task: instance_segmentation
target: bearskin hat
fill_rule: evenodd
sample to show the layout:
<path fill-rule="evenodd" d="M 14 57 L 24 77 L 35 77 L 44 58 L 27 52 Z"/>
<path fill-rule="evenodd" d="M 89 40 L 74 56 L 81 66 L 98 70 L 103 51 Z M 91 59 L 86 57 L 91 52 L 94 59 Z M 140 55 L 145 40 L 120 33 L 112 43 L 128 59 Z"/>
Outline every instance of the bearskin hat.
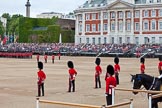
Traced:
<path fill-rule="evenodd" d="M 117 64 L 119 63 L 119 58 L 117 57 L 114 58 L 114 63 Z"/>
<path fill-rule="evenodd" d="M 107 73 L 111 74 L 109 75 L 114 75 L 114 67 L 112 65 L 108 65 L 107 68 Z"/>
<path fill-rule="evenodd" d="M 162 61 L 162 56 L 160 54 L 159 59 L 159 61 Z"/>
<path fill-rule="evenodd" d="M 100 61 L 101 62 L 100 58 L 96 58 L 96 62 L 95 60 L 96 65 L 100 65 Z"/>
<path fill-rule="evenodd" d="M 145 58 L 142 57 L 140 60 L 141 63 L 144 63 L 145 62 Z"/>
<path fill-rule="evenodd" d="M 38 67 L 39 69 L 43 69 L 43 63 L 42 62 L 38 62 Z"/>
<path fill-rule="evenodd" d="M 74 68 L 73 62 L 72 61 L 68 61 L 67 65 L 68 65 L 69 68 Z"/>

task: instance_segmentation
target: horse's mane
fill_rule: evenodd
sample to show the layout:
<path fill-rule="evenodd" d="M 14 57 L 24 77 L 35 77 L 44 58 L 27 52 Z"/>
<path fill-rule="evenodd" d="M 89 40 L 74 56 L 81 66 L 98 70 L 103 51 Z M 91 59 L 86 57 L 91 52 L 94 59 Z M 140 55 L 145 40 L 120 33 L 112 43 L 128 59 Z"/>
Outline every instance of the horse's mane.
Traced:
<path fill-rule="evenodd" d="M 156 90 L 160 88 L 156 88 L 160 86 L 156 84 L 156 81 L 158 81 L 158 78 L 147 74 L 136 74 L 136 77 L 142 79 L 143 85 L 144 85 L 146 89 L 152 89 L 152 87 L 153 85 Z"/>
<path fill-rule="evenodd" d="M 145 81 L 152 82 L 154 78 L 157 79 L 159 78 L 146 74 L 136 74 L 136 76 L 138 76 L 142 78 L 143 79 L 145 79 Z"/>
<path fill-rule="evenodd" d="M 154 76 L 153 76 L 146 74 L 136 74 L 136 75 L 146 78 L 154 78 Z M 155 78 L 156 78 L 157 77 L 155 77 Z"/>

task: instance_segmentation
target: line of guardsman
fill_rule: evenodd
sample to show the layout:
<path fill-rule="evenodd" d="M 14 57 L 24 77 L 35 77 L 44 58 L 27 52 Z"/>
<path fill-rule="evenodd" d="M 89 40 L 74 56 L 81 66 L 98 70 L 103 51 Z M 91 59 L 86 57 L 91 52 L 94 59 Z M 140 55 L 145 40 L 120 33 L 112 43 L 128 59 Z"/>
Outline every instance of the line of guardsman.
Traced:
<path fill-rule="evenodd" d="M 110 63 L 107 67 L 107 71 L 105 76 L 106 88 L 105 92 L 107 105 L 112 105 L 112 88 L 117 86 L 118 85 L 120 81 L 119 80 L 119 74 L 120 70 L 119 59 L 120 58 L 116 57 L 114 59 L 114 65 L 113 67 Z M 74 65 L 72 61 L 68 61 L 67 64 L 67 65 L 69 69 L 68 71 L 69 75 L 69 85 L 68 92 L 75 92 L 75 79 L 77 75 L 77 71 L 74 67 Z M 41 88 L 42 90 L 42 96 L 44 96 L 44 82 L 46 78 L 46 74 L 43 71 L 43 63 L 39 61 L 38 62 L 38 70 L 39 68 L 38 75 L 38 96 L 41 96 Z M 95 84 L 94 89 L 101 88 L 100 74 L 101 75 L 102 73 L 102 69 L 100 65 L 101 61 L 101 60 L 98 56 L 95 61 L 96 66 L 95 67 Z M 144 74 L 145 72 L 145 58 L 141 58 L 140 61 L 141 64 L 140 67 L 141 74 Z M 159 63 L 158 65 L 159 73 L 161 76 L 162 78 L 162 57 L 159 57 Z"/>
<path fill-rule="evenodd" d="M 112 65 L 108 65 L 107 68 L 107 72 L 105 76 L 106 86 L 106 97 L 107 105 L 111 105 L 112 103 L 112 87 L 116 87 L 117 84 L 119 84 L 119 76 L 118 78 L 120 69 L 119 62 L 119 58 L 117 57 L 115 57 L 114 61 L 115 63 L 114 68 Z M 44 96 L 44 82 L 46 78 L 46 75 L 44 71 L 43 70 L 43 64 L 40 60 L 39 62 L 39 55 L 37 55 L 38 66 L 38 70 L 39 69 L 37 73 L 38 77 L 38 83 L 37 81 L 38 87 L 38 96 L 43 96 Z M 72 61 L 69 61 L 68 60 L 67 65 L 69 68 L 68 72 L 69 74 L 69 85 L 68 92 L 75 92 L 75 78 L 77 74 L 77 72 Z M 100 88 L 101 88 L 101 85 L 100 76 L 102 72 L 102 69 L 100 65 L 101 61 L 101 59 L 100 58 L 96 58 L 95 63 L 96 64 L 95 71 L 95 87 L 94 87 L 95 89 Z M 47 63 L 46 58 L 48 57 L 44 56 L 45 62 L 46 63 Z M 42 91 L 42 95 L 41 94 L 41 89 Z M 115 77 L 113 76 L 115 73 Z"/>
<path fill-rule="evenodd" d="M 32 53 L 30 52 L 14 52 L 16 53 L 12 52 L 0 52 L 0 57 L 7 58 L 32 58 Z"/>

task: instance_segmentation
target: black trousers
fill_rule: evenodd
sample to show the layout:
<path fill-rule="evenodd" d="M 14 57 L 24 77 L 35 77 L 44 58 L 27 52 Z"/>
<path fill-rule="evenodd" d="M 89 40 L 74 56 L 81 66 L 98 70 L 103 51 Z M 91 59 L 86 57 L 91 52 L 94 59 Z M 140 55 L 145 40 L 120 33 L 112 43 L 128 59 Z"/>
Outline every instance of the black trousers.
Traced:
<path fill-rule="evenodd" d="M 101 88 L 101 86 L 100 75 L 99 76 L 95 76 L 95 88 L 98 88 L 98 84 L 99 84 L 99 88 Z"/>
<path fill-rule="evenodd" d="M 47 63 L 47 59 L 45 59 L 45 63 Z"/>
<path fill-rule="evenodd" d="M 107 94 L 106 98 L 107 106 L 110 105 L 112 105 L 112 95 Z"/>
<path fill-rule="evenodd" d="M 69 78 L 69 88 L 68 92 L 72 92 L 71 91 L 72 86 L 74 88 L 72 89 L 74 93 L 75 91 L 75 80 L 72 80 L 72 82 Z"/>
<path fill-rule="evenodd" d="M 54 59 L 52 59 L 52 63 L 54 63 Z"/>
<path fill-rule="evenodd" d="M 159 74 L 161 75 L 162 74 L 162 70 L 159 70 Z"/>
<path fill-rule="evenodd" d="M 115 75 L 117 86 L 119 83 L 119 74 L 117 72 Z"/>
<path fill-rule="evenodd" d="M 44 83 L 40 84 L 38 84 L 38 96 L 41 96 L 41 88 L 42 90 L 42 96 L 44 96 Z"/>

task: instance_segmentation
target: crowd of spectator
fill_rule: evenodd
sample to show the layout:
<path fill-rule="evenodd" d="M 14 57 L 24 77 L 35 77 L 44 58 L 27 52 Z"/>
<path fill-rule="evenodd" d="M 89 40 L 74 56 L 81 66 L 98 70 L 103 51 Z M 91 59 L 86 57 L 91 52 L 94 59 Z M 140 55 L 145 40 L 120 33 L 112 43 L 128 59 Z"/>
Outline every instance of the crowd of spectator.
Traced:
<path fill-rule="evenodd" d="M 99 54 L 103 55 L 114 54 L 119 54 L 127 56 L 141 56 L 141 54 L 148 53 L 148 54 L 151 53 L 155 54 L 156 53 L 162 53 L 162 46 L 158 44 L 159 45 L 144 45 L 126 44 L 119 44 L 121 45 L 115 44 L 102 44 L 98 45 L 90 44 L 77 44 L 77 45 L 73 43 L 40 43 L 42 44 L 34 43 L 9 43 L 11 44 L 1 45 L 0 46 L 0 51 L 1 53 L 5 52 L 12 53 L 23 53 L 30 52 L 33 54 L 42 54 L 42 55 L 46 53 L 47 54 L 55 54 L 59 53 L 67 55 L 93 55 L 97 56 Z"/>

